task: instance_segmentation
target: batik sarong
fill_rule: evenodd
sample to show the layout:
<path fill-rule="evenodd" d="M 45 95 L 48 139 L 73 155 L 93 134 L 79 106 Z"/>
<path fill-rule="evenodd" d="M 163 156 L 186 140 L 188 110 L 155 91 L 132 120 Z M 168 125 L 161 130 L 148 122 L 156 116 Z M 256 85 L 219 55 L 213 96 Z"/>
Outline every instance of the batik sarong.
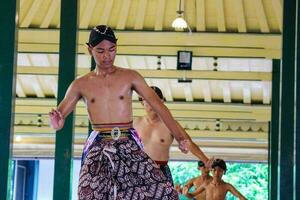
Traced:
<path fill-rule="evenodd" d="M 96 200 L 94 199 L 108 200 L 178 200 L 178 195 L 166 177 L 155 162 L 142 150 L 140 138 L 131 124 L 116 124 L 102 125 L 96 129 L 90 134 L 83 151 L 82 164 L 79 177 L 78 196 L 78 200 Z"/>
<path fill-rule="evenodd" d="M 158 165 L 162 171 L 164 175 L 165 175 L 167 179 L 172 185 L 173 187 L 174 185 L 172 177 L 171 171 L 168 165 L 168 161 L 155 161 L 156 165 L 157 163 Z"/>

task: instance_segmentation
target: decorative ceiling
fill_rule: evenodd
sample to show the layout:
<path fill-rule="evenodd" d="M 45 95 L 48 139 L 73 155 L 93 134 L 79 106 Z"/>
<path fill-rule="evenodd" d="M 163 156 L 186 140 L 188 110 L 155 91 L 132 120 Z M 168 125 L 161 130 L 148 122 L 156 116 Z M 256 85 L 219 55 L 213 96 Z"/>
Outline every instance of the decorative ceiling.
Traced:
<path fill-rule="evenodd" d="M 85 45 L 90 29 L 99 24 L 107 24 L 114 29 L 118 38 L 118 47 L 115 65 L 139 71 L 146 79 L 149 85 L 155 85 L 161 88 L 167 100 L 166 104 L 174 116 L 206 153 L 229 160 L 244 161 L 267 161 L 268 136 L 271 104 L 272 59 L 281 58 L 282 7 L 283 0 L 182 0 L 182 10 L 191 30 L 175 31 L 171 26 L 172 21 L 176 18 L 179 2 L 175 0 L 79 0 L 77 74 L 82 75 L 90 70 L 91 60 Z M 48 125 L 48 111 L 56 105 L 58 64 L 59 54 L 60 0 L 21 0 L 19 13 L 17 87 L 16 94 L 14 152 L 15 157 L 53 157 L 55 135 Z M 74 156 L 79 156 L 88 130 L 87 114 L 81 101 L 76 111 Z M 192 71 L 176 70 L 178 50 L 193 51 Z M 171 149 L 171 159 L 196 159 L 191 155 L 186 156 L 179 152 L 175 143 Z M 143 109 L 137 101 L 137 95 L 134 93 L 134 117 L 144 115 Z"/>

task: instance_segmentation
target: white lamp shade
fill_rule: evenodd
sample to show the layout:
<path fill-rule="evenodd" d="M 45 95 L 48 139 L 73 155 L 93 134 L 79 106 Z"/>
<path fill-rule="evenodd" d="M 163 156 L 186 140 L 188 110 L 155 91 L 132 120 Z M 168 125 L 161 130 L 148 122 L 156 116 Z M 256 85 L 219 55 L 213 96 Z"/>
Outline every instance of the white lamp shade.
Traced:
<path fill-rule="evenodd" d="M 182 29 L 187 28 L 187 22 L 181 17 L 177 17 L 172 23 L 172 27 L 176 29 Z"/>

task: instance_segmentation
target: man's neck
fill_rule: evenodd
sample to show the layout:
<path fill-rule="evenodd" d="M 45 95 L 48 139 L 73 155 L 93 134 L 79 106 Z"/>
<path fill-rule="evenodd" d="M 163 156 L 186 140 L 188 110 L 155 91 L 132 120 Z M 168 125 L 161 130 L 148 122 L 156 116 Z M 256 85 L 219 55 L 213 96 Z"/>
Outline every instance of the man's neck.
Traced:
<path fill-rule="evenodd" d="M 96 75 L 99 75 L 106 76 L 106 75 L 114 73 L 117 69 L 117 67 L 113 66 L 112 66 L 108 68 L 102 68 L 98 66 L 97 66 L 94 71 L 95 71 Z"/>
<path fill-rule="evenodd" d="M 207 173 L 202 173 L 201 176 L 202 179 L 204 180 L 208 179 L 209 174 Z"/>
<path fill-rule="evenodd" d="M 215 176 L 211 182 L 213 185 L 218 185 L 222 184 L 223 180 L 222 182 L 222 179 L 218 178 L 215 178 Z"/>

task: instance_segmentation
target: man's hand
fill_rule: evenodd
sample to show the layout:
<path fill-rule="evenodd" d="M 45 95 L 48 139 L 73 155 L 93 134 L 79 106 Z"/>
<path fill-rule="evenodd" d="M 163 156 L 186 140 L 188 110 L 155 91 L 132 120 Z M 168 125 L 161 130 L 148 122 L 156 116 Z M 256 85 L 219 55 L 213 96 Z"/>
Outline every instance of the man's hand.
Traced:
<path fill-rule="evenodd" d="M 185 139 L 184 140 L 180 140 L 179 143 L 179 148 L 181 151 L 181 152 L 185 153 L 185 154 L 189 152 L 188 146 L 189 144 L 189 140 Z"/>
<path fill-rule="evenodd" d="M 182 189 L 180 185 L 178 184 L 175 185 L 175 189 L 180 195 L 182 193 Z"/>
<path fill-rule="evenodd" d="M 214 157 L 210 158 L 209 159 L 205 164 L 206 167 L 210 169 L 214 161 Z"/>
<path fill-rule="evenodd" d="M 56 129 L 54 130 L 59 130 L 63 127 L 64 123 L 64 118 L 62 114 L 59 110 L 52 109 L 50 113 L 49 111 L 50 123 L 51 128 Z"/>
<path fill-rule="evenodd" d="M 188 189 L 189 191 L 188 187 L 184 186 L 182 189 L 182 194 L 184 195 L 188 195 Z"/>

